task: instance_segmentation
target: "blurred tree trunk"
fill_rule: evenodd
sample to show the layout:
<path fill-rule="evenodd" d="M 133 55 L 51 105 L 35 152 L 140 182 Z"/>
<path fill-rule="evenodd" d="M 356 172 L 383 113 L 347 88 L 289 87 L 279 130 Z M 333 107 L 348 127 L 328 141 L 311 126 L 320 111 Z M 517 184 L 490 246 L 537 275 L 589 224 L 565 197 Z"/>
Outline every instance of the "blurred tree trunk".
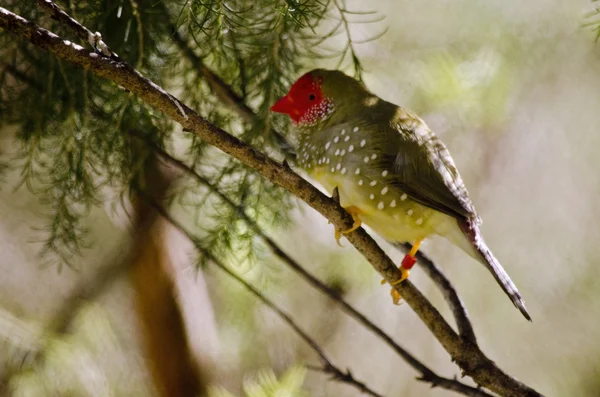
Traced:
<path fill-rule="evenodd" d="M 205 382 L 201 379 L 199 367 L 190 350 L 181 309 L 177 300 L 172 276 L 173 268 L 166 249 L 164 238 L 160 238 L 160 231 L 165 227 L 165 222 L 143 198 L 139 196 L 135 203 L 135 216 L 136 238 L 132 265 L 130 273 L 131 282 L 136 294 L 136 304 L 141 331 L 143 335 L 147 362 L 160 396 L 171 397 L 205 395 Z M 147 176 L 144 184 L 145 193 L 160 203 L 177 178 L 167 176 L 164 169 L 153 156 L 148 162 L 143 173 Z"/>

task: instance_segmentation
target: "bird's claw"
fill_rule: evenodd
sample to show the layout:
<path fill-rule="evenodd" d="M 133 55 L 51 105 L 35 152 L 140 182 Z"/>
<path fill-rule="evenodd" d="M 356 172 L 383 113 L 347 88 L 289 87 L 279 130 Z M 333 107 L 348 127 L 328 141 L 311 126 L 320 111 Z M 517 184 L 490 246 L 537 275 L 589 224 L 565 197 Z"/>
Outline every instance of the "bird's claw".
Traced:
<path fill-rule="evenodd" d="M 421 238 L 415 242 L 411 248 L 410 252 L 404 257 L 399 268 L 401 273 L 401 277 L 396 281 L 391 284 L 392 286 L 396 285 L 400 283 L 409 277 L 410 271 L 417 261 L 416 256 L 418 250 L 421 244 L 422 240 Z M 398 305 L 401 299 L 400 294 L 392 287 L 391 293 L 394 305 Z M 383 279 L 380 284 L 384 284 L 387 282 Z"/>
<path fill-rule="evenodd" d="M 390 292 L 393 302 L 395 305 L 399 305 L 401 300 L 401 295 L 392 287 L 402 282 L 408 278 L 410 274 L 410 270 L 406 269 L 404 266 L 400 266 L 399 269 L 401 273 L 401 277 L 397 280 L 391 283 L 392 288 Z M 382 286 L 383 284 L 387 283 L 386 279 L 381 281 Z"/>
<path fill-rule="evenodd" d="M 349 229 L 343 230 L 336 228 L 334 232 L 335 239 L 338 246 L 343 247 L 340 241 L 342 234 L 347 234 L 352 232 L 359 228 L 362 224 L 362 222 L 359 218 L 360 210 L 355 207 L 349 207 L 345 210 L 352 216 L 354 223 Z"/>

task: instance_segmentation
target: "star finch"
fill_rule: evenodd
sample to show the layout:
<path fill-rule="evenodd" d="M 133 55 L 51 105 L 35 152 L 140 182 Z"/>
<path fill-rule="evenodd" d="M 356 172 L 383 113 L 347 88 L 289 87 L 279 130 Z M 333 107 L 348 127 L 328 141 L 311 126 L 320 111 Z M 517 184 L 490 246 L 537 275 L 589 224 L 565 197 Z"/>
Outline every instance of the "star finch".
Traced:
<path fill-rule="evenodd" d="M 272 106 L 271 111 L 288 114 L 295 125 L 298 139 L 298 164 L 330 192 L 338 188 L 340 203 L 355 219 L 355 227 L 342 233 L 352 232 L 363 222 L 388 241 L 413 243 L 413 249 L 404 259 L 400 268 L 403 281 L 416 261 L 414 257 L 422 240 L 433 234 L 441 235 L 487 267 L 503 290 L 526 318 L 531 320 L 520 294 L 508 275 L 483 240 L 479 229 L 480 221 L 464 184 L 446 147 L 419 117 L 407 110 L 386 101 L 369 92 L 361 83 L 341 72 L 318 69 L 305 74 L 294 83 L 288 93 Z"/>

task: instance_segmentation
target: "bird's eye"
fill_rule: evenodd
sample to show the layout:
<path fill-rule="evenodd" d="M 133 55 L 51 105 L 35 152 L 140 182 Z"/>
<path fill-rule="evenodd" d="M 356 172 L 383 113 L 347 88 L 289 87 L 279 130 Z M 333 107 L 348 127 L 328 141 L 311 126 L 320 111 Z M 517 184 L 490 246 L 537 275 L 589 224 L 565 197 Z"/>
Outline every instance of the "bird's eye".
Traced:
<path fill-rule="evenodd" d="M 316 98 L 314 94 L 311 93 L 309 96 L 309 100 L 313 101 Z"/>

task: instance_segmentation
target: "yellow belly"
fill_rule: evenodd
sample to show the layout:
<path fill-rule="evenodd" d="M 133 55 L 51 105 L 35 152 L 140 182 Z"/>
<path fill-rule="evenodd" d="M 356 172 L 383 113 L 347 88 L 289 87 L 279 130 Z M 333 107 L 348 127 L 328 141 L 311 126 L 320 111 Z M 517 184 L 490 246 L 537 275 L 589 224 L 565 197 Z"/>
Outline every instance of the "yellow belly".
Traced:
<path fill-rule="evenodd" d="M 338 188 L 341 206 L 346 208 L 352 206 L 360 210 L 359 217 L 363 223 L 367 225 L 386 240 L 396 242 L 413 242 L 437 233 L 438 227 L 449 220 L 455 223 L 449 216 L 413 201 L 405 194 L 397 190 L 392 191 L 388 189 L 385 195 L 376 195 L 371 192 L 380 192 L 378 186 L 370 187 L 369 182 L 365 180 L 360 186 L 352 179 L 338 173 L 336 174 L 317 168 L 310 174 L 331 194 L 334 188 Z"/>

